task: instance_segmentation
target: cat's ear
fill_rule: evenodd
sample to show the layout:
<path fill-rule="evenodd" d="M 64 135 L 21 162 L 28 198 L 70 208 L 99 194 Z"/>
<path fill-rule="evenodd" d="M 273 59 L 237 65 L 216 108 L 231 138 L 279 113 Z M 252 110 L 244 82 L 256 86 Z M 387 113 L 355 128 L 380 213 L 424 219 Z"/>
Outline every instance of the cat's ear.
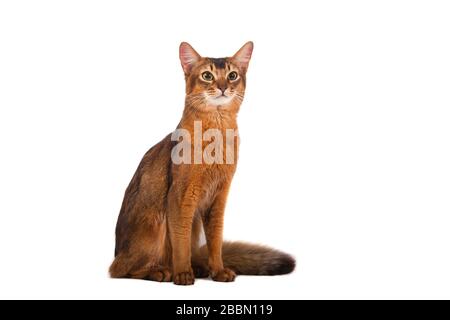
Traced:
<path fill-rule="evenodd" d="M 237 53 L 233 56 L 233 60 L 242 68 L 244 72 L 246 72 L 250 61 L 253 49 L 253 42 L 249 41 L 241 47 Z"/>
<path fill-rule="evenodd" d="M 190 44 L 186 42 L 182 42 L 180 45 L 179 49 L 179 53 L 181 64 L 185 74 L 188 74 L 191 70 L 193 65 L 198 62 L 201 58 L 201 57 L 193 48 Z"/>

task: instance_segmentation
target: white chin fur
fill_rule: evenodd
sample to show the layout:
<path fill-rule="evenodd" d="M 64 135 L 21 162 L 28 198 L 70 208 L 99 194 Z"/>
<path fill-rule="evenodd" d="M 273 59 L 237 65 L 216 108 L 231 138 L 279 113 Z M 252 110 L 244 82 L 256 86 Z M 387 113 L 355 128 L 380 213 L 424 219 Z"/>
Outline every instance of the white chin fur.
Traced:
<path fill-rule="evenodd" d="M 233 97 L 228 97 L 220 96 L 222 97 L 214 98 L 208 98 L 208 104 L 213 105 L 225 105 L 231 102 L 232 98 Z"/>

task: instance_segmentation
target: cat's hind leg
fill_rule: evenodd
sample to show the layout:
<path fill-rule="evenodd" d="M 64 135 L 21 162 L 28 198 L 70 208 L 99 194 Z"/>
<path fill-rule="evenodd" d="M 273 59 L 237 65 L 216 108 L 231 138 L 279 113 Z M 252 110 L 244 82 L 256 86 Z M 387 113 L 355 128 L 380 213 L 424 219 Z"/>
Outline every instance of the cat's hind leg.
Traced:
<path fill-rule="evenodd" d="M 130 255 L 118 255 L 114 261 L 110 268 L 110 274 L 112 278 L 127 278 L 148 280 L 162 282 L 172 281 L 172 273 L 169 267 L 158 264 L 149 256 L 143 256 L 139 257 Z"/>
<path fill-rule="evenodd" d="M 134 234 L 137 236 L 131 240 L 126 252 L 121 252 L 117 255 L 110 268 L 110 275 L 114 278 L 128 278 L 139 279 L 163 282 L 172 281 L 172 273 L 170 265 L 170 248 L 166 239 L 166 234 L 165 223 L 156 223 Z"/>
<path fill-rule="evenodd" d="M 157 266 L 149 265 L 142 267 L 142 268 L 135 271 L 131 272 L 129 277 L 135 279 L 140 279 L 161 282 L 171 282 L 172 280 L 172 274 L 171 270 L 167 267 L 163 266 Z"/>

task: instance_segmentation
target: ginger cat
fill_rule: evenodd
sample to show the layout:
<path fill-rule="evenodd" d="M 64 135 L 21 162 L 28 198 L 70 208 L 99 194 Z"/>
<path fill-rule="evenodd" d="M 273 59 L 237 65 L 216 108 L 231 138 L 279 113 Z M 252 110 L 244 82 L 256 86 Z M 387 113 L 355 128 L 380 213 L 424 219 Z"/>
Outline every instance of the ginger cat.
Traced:
<path fill-rule="evenodd" d="M 185 108 L 177 129 L 190 134 L 195 139 L 195 122 L 201 123 L 201 135 L 213 128 L 223 136 L 215 136 L 219 143 L 212 156 L 216 161 L 212 163 L 199 162 L 183 163 L 174 162 L 176 140 L 171 133 L 148 151 L 143 158 L 126 191 L 117 223 L 115 257 L 109 271 L 112 278 L 131 278 L 158 281 L 171 281 L 179 285 L 192 285 L 196 277 L 210 277 L 216 281 L 227 282 L 234 281 L 236 274 L 253 275 L 273 275 L 291 273 L 295 266 L 295 260 L 289 255 L 267 247 L 236 242 L 222 242 L 224 212 L 227 196 L 236 167 L 238 149 L 237 116 L 245 91 L 247 70 L 253 49 L 253 43 L 248 41 L 234 56 L 227 58 L 203 58 L 186 42 L 180 44 L 180 60 L 185 74 L 186 88 Z M 184 137 L 194 155 L 183 159 L 198 158 L 198 151 L 188 138 Z M 207 245 L 199 247 L 199 236 L 204 229 Z M 200 140 L 200 159 L 206 150 L 208 143 Z M 234 132 L 232 139 L 225 139 L 227 131 Z M 189 153 L 184 150 L 183 158 Z"/>

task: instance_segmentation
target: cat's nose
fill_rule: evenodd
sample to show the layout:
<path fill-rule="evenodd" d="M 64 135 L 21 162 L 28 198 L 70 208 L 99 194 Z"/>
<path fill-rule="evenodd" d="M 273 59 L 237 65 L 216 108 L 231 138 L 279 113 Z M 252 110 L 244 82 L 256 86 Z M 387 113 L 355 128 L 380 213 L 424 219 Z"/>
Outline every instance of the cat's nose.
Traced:
<path fill-rule="evenodd" d="M 227 86 L 219 86 L 218 89 L 221 90 L 222 94 L 223 95 L 224 95 L 227 88 Z"/>

